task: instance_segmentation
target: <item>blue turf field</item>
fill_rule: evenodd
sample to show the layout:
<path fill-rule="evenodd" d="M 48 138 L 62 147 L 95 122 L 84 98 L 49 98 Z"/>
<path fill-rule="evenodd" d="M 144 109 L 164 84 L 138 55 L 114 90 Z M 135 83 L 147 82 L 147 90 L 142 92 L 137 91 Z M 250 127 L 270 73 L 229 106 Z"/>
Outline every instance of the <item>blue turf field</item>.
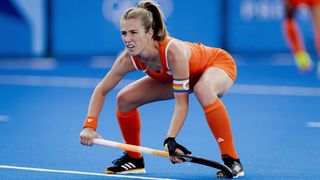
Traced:
<path fill-rule="evenodd" d="M 164 178 L 175 179 L 214 179 L 215 169 L 188 163 L 173 165 L 166 159 L 149 155 L 145 155 L 147 174 L 139 175 L 115 176 L 103 176 L 103 169 L 123 153 L 119 150 L 100 146 L 86 147 L 79 144 L 79 135 L 93 88 L 109 69 L 112 62 L 108 58 L 99 57 L 83 59 L 45 59 L 41 60 L 31 59 L 0 59 L 0 145 L 0 179 L 147 179 Z M 281 55 L 272 55 L 264 57 L 235 56 L 238 66 L 238 79 L 230 91 L 223 99 L 231 118 L 236 146 L 245 168 L 245 179 L 319 179 L 320 175 L 319 167 L 320 157 L 320 113 L 319 109 L 320 99 L 320 82 L 315 75 L 315 71 L 307 74 L 300 74 L 292 62 L 291 56 Z M 201 107 L 192 93 L 190 100 L 190 107 L 188 119 L 177 139 L 180 143 L 188 147 L 195 155 L 220 161 L 218 148 L 206 124 Z M 173 110 L 173 101 L 151 103 L 140 108 L 142 119 L 142 146 L 158 149 L 162 149 L 163 139 L 166 133 Z M 115 116 L 115 96 L 121 87 L 142 76 L 140 72 L 129 74 L 124 81 L 108 95 L 106 103 L 100 118 L 98 131 L 104 138 L 121 142 L 121 134 Z"/>

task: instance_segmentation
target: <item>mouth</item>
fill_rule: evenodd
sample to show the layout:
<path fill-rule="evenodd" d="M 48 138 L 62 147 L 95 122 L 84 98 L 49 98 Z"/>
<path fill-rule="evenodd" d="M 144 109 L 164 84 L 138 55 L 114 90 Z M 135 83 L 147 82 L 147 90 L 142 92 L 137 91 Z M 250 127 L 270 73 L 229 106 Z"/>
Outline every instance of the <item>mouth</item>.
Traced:
<path fill-rule="evenodd" d="M 131 44 L 127 44 L 126 47 L 127 49 L 131 50 L 135 48 L 135 45 Z"/>

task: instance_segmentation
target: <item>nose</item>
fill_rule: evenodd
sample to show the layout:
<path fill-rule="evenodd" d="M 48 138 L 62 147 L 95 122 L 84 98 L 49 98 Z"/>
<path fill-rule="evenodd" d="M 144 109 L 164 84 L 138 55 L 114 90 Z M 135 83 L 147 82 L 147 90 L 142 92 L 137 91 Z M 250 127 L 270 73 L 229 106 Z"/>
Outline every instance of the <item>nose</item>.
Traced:
<path fill-rule="evenodd" d="M 126 43 L 130 42 L 129 38 L 124 38 L 124 42 Z"/>
<path fill-rule="evenodd" d="M 127 35 L 123 37 L 123 41 L 126 43 L 130 42 L 131 40 L 131 38 Z"/>

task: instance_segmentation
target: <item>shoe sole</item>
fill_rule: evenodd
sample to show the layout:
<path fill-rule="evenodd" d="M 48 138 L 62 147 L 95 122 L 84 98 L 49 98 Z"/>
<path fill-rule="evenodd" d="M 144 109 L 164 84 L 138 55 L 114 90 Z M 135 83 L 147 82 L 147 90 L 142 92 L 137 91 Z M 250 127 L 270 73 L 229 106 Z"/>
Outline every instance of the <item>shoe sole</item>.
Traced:
<path fill-rule="evenodd" d="M 228 178 L 223 174 L 225 173 L 219 173 L 215 176 L 218 178 Z M 238 173 L 237 176 L 233 176 L 233 178 L 236 178 L 244 176 L 244 171 L 242 171 Z"/>
<path fill-rule="evenodd" d="M 139 169 L 135 169 L 126 171 L 117 172 L 106 170 L 103 172 L 106 174 L 142 174 L 146 173 L 146 170 L 143 168 Z"/>
<path fill-rule="evenodd" d="M 237 176 L 232 177 L 235 178 L 236 178 L 244 176 L 244 171 L 242 171 L 238 173 Z"/>

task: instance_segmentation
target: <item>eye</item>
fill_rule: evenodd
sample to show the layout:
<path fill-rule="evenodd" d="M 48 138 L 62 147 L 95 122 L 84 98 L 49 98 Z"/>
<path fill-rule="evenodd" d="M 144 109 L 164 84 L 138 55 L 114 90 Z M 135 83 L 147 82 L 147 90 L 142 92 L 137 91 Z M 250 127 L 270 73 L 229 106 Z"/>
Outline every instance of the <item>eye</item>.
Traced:
<path fill-rule="evenodd" d="M 130 31 L 131 34 L 137 34 L 137 31 Z"/>
<path fill-rule="evenodd" d="M 122 36 L 125 36 L 127 33 L 123 31 L 121 33 Z"/>

